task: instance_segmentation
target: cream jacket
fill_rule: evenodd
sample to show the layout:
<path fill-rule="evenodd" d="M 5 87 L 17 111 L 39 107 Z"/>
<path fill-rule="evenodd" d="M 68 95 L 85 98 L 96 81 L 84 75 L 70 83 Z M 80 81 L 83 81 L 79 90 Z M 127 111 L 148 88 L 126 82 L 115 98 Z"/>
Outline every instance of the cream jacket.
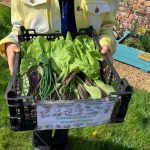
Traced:
<path fill-rule="evenodd" d="M 12 0 L 11 3 L 11 21 L 13 26 L 12 31 L 9 35 L 0 41 L 0 53 L 1 55 L 5 54 L 5 44 L 9 42 L 16 43 L 17 45 L 18 41 L 18 38 L 19 28 L 22 24 L 26 28 L 30 28 L 34 29 L 39 33 L 50 33 L 61 32 L 61 18 L 60 14 L 59 1 L 57 0 Z M 86 28 L 90 26 L 93 26 L 99 35 L 100 44 L 103 46 L 103 45 L 107 45 L 110 49 L 112 53 L 114 52 L 116 43 L 114 38 L 112 28 L 115 24 L 115 19 L 116 11 L 118 7 L 119 0 L 74 0 L 75 4 L 74 5 L 75 17 L 77 28 L 77 30 L 81 28 Z"/>

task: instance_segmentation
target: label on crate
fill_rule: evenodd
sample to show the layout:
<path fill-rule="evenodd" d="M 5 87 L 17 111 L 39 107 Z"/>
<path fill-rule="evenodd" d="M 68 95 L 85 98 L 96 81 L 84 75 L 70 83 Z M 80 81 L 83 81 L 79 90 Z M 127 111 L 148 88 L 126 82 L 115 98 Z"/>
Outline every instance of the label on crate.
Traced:
<path fill-rule="evenodd" d="M 74 102 L 70 101 L 71 102 L 58 103 L 60 102 L 41 104 L 37 105 L 37 130 L 54 129 L 62 129 L 75 128 L 79 128 L 88 126 L 92 126 L 100 124 L 105 124 L 110 122 L 110 118 L 115 104 L 115 101 L 101 100 L 96 100 L 90 101 L 92 100 L 88 101 L 78 101 Z"/>

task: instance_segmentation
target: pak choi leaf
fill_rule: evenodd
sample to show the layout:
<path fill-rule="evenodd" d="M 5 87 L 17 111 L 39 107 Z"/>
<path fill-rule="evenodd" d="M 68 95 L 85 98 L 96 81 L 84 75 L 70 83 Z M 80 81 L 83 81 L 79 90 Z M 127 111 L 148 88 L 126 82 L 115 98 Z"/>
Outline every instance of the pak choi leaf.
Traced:
<path fill-rule="evenodd" d="M 104 82 L 100 80 L 96 80 L 94 81 L 96 85 L 108 95 L 110 94 L 108 93 L 115 92 L 115 89 L 113 88 L 114 87 L 107 84 L 104 84 Z"/>

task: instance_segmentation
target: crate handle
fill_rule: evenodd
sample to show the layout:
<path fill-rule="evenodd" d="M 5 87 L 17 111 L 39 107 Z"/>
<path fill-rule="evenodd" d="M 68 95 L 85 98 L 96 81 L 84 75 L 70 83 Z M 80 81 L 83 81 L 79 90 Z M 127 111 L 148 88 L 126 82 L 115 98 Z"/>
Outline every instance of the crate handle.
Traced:
<path fill-rule="evenodd" d="M 105 60 L 108 65 L 111 69 L 114 74 L 119 82 L 121 82 L 121 78 L 120 77 L 114 68 L 110 60 L 107 55 L 104 55 Z M 99 50 L 100 52 L 102 49 L 102 48 L 98 40 L 98 36 L 94 28 L 92 30 L 92 36 L 95 43 Z"/>
<path fill-rule="evenodd" d="M 21 53 L 17 52 L 15 53 L 14 62 L 14 67 L 11 79 L 8 84 L 5 95 L 5 99 L 6 98 L 10 97 L 8 96 L 11 91 L 15 94 L 12 95 L 18 95 L 14 93 L 15 89 L 16 82 L 17 72 L 19 66 L 20 54 Z"/>

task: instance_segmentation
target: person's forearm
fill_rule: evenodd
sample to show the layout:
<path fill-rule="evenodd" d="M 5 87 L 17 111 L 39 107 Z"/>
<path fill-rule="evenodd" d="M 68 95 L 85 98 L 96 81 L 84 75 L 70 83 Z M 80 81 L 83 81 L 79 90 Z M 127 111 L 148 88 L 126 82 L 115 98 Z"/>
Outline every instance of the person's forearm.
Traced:
<path fill-rule="evenodd" d="M 109 47 L 111 54 L 113 54 L 116 48 L 116 42 L 115 38 L 113 34 L 113 27 L 115 26 L 116 22 L 115 18 L 116 14 L 116 10 L 114 10 L 114 11 L 106 13 L 106 16 L 105 14 L 104 18 L 101 28 L 99 35 L 100 35 L 99 38 L 101 46 L 107 45 Z"/>
<path fill-rule="evenodd" d="M 24 23 L 22 23 L 22 18 L 23 20 L 21 13 L 22 15 L 21 6 L 21 1 L 15 0 L 13 0 L 11 3 L 11 15 L 12 27 L 13 25 L 12 30 L 10 34 L 0 41 L 0 54 L 2 55 L 6 55 L 6 58 L 8 62 L 9 68 L 11 75 L 13 72 L 14 62 L 14 58 L 15 52 L 19 52 L 21 50 L 18 47 L 18 38 L 19 30 L 20 26 Z"/>
<path fill-rule="evenodd" d="M 19 52 L 20 50 L 17 46 L 16 44 L 12 43 L 8 43 L 4 46 L 6 47 L 6 52 L 8 64 L 11 76 L 13 72 L 14 62 L 14 58 L 15 52 Z"/>
<path fill-rule="evenodd" d="M 6 53 L 5 45 L 8 43 L 13 43 L 18 44 L 18 35 L 20 26 L 23 25 L 23 21 L 21 20 L 23 20 L 22 15 L 21 5 L 21 1 L 16 0 L 12 0 L 14 1 L 11 1 L 11 15 L 12 29 L 11 33 L 3 39 L 1 40 L 0 41 L 0 55 L 5 55 Z"/>

